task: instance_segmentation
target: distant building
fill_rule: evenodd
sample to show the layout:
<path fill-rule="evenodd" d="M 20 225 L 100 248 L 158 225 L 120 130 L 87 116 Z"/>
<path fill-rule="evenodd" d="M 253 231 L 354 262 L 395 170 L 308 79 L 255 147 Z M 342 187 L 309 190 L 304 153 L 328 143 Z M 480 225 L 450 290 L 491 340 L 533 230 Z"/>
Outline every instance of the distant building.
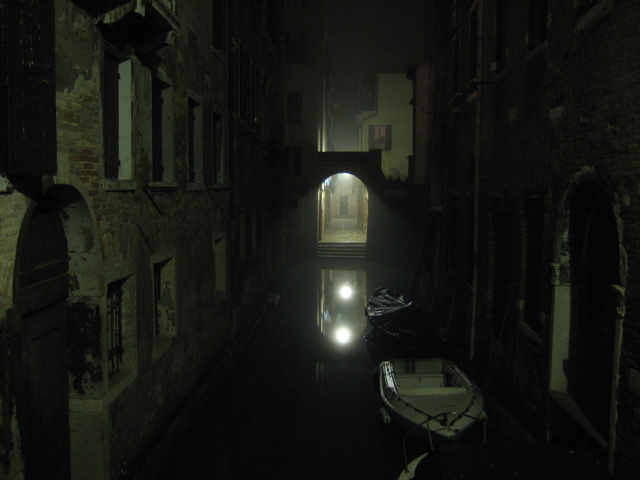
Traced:
<path fill-rule="evenodd" d="M 381 169 L 386 179 L 395 180 L 407 180 L 409 175 L 409 160 L 413 154 L 412 107 L 412 84 L 403 73 L 377 73 L 373 86 L 363 85 L 363 89 L 373 89 L 376 101 L 370 103 L 369 108 L 358 113 L 357 118 L 359 129 L 359 151 L 365 151 L 379 150 L 381 154 Z"/>

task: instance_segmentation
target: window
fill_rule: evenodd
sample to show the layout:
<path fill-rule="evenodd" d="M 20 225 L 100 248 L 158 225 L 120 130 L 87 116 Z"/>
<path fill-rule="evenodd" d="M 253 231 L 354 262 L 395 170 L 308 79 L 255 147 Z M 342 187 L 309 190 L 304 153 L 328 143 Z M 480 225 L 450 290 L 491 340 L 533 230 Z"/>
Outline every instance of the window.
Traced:
<path fill-rule="evenodd" d="M 500 340 L 506 326 L 504 322 L 509 318 L 513 303 L 513 287 L 510 275 L 511 270 L 512 248 L 511 232 L 512 218 L 511 211 L 500 206 L 491 209 L 491 216 L 493 235 L 493 247 L 492 314 L 491 325 L 493 334 Z"/>
<path fill-rule="evenodd" d="M 56 175 L 56 125 L 55 38 L 55 23 L 54 2 L 15 2 L 4 0 L 0 3 L 0 96 L 0 172 L 18 175 Z"/>
<path fill-rule="evenodd" d="M 359 111 L 371 111 L 376 109 L 376 76 L 372 74 L 361 74 L 360 77 L 359 100 Z"/>
<path fill-rule="evenodd" d="M 290 33 L 287 38 L 286 43 L 286 62 L 289 64 L 306 64 L 308 61 L 308 37 L 306 33 Z"/>
<path fill-rule="evenodd" d="M 225 174 L 226 176 L 226 164 L 224 142 L 224 124 L 222 115 L 214 112 L 212 120 L 212 143 L 213 165 L 213 183 L 216 184 L 221 185 L 226 183 Z"/>
<path fill-rule="evenodd" d="M 460 89 L 460 77 L 459 79 L 460 71 L 460 24 L 458 16 L 458 10 L 457 1 L 453 0 L 452 4 L 451 35 L 451 78 L 452 96 L 456 96 Z"/>
<path fill-rule="evenodd" d="M 154 353 L 156 356 L 162 353 L 171 345 L 172 341 L 176 334 L 176 318 L 177 314 L 176 297 L 176 282 L 175 259 L 170 256 L 154 256 L 152 267 L 154 296 L 154 328 L 155 348 Z"/>
<path fill-rule="evenodd" d="M 297 124 L 302 123 L 303 119 L 303 98 L 301 93 L 287 93 L 287 123 L 292 124 Z"/>
<path fill-rule="evenodd" d="M 448 224 L 447 233 L 448 263 L 449 269 L 456 270 L 457 266 L 457 259 L 458 257 L 457 253 L 458 239 L 459 238 L 458 231 L 458 195 L 451 195 L 449 201 L 449 213 L 447 222 Z"/>
<path fill-rule="evenodd" d="M 530 49 L 532 49 L 547 39 L 547 0 L 530 0 L 529 5 L 529 27 L 527 39 L 527 43 Z"/>
<path fill-rule="evenodd" d="M 188 183 L 203 183 L 203 116 L 201 103 L 192 98 L 188 98 Z"/>
<path fill-rule="evenodd" d="M 245 213 L 244 209 L 240 209 L 237 216 L 238 234 L 238 244 L 239 257 L 242 261 L 247 258 L 247 217 Z"/>
<path fill-rule="evenodd" d="M 219 51 L 224 51 L 226 43 L 225 41 L 226 35 L 225 36 L 226 28 L 226 0 L 212 0 L 212 44 L 213 48 Z"/>
<path fill-rule="evenodd" d="M 368 142 L 369 150 L 390 150 L 392 142 L 392 125 L 370 125 L 368 129 Z"/>
<path fill-rule="evenodd" d="M 506 57 L 506 50 L 505 35 L 507 22 L 506 17 L 506 4 L 505 0 L 496 0 L 495 6 L 496 24 L 496 30 L 495 35 L 496 41 L 495 60 L 497 69 L 503 69 Z"/>
<path fill-rule="evenodd" d="M 106 306 L 108 374 L 109 380 L 118 378 L 117 384 L 121 384 L 122 375 L 136 370 L 137 346 L 137 329 L 134 321 L 135 317 L 135 300 L 134 290 L 135 286 L 134 277 L 130 275 L 118 278 L 107 284 Z"/>
<path fill-rule="evenodd" d="M 544 222 L 544 204 L 542 200 L 538 199 L 528 199 L 525 204 L 526 239 L 525 244 L 526 248 L 524 316 L 525 321 L 534 331 L 539 332 L 541 325 L 540 320 L 542 287 L 545 281 L 544 254 L 543 244 Z"/>
<path fill-rule="evenodd" d="M 478 78 L 478 41 L 478 6 L 477 2 L 474 2 L 469 13 L 469 81 L 471 84 L 471 88 L 475 89 L 476 84 L 475 82 Z"/>
<path fill-rule="evenodd" d="M 289 199 L 286 204 L 285 219 L 285 228 L 288 230 L 302 230 L 303 226 L 302 206 L 300 201 L 297 199 Z"/>
<path fill-rule="evenodd" d="M 454 96 L 459 92 L 460 88 L 460 75 L 459 71 L 460 55 L 460 36 L 457 30 L 452 37 L 452 53 L 451 51 L 452 59 L 452 74 L 451 72 L 452 92 Z"/>
<path fill-rule="evenodd" d="M 124 348 L 123 347 L 123 310 L 122 306 L 123 298 L 122 281 L 113 282 L 108 285 L 107 300 L 108 338 L 108 350 L 109 378 L 119 372 L 123 359 Z"/>
<path fill-rule="evenodd" d="M 175 12 L 175 8 L 176 0 L 159 0 L 164 6 L 172 12 Z"/>
<path fill-rule="evenodd" d="M 288 167 L 287 176 L 294 177 L 298 177 L 302 176 L 302 146 L 288 146 Z"/>
<path fill-rule="evenodd" d="M 173 153 L 173 89 L 170 84 L 158 78 L 154 78 L 152 82 L 152 182 L 174 182 Z"/>
<path fill-rule="evenodd" d="M 224 296 L 227 292 L 227 259 L 226 236 L 222 234 L 214 238 L 215 287 L 216 296 Z"/>
<path fill-rule="evenodd" d="M 473 280 L 473 275 L 475 268 L 476 261 L 474 248 L 475 238 L 475 200 L 473 196 L 469 196 L 467 199 L 466 235 L 466 280 L 471 284 Z"/>
<path fill-rule="evenodd" d="M 581 16 L 589 10 L 597 5 L 603 1 L 601 0 L 574 0 L 574 10 L 577 17 Z"/>
<path fill-rule="evenodd" d="M 573 4 L 574 12 L 574 17 L 576 21 L 574 33 L 584 33 L 605 19 L 614 10 L 616 2 L 613 0 L 574 0 Z"/>
<path fill-rule="evenodd" d="M 258 214 L 257 210 L 254 206 L 251 211 L 250 226 L 250 242 L 249 249 L 251 256 L 257 252 L 258 242 Z"/>
<path fill-rule="evenodd" d="M 103 116 L 104 136 L 104 154 L 105 158 L 104 171 L 104 178 L 128 180 L 132 178 L 132 65 L 131 59 L 118 58 L 110 53 L 105 53 L 104 62 Z"/>

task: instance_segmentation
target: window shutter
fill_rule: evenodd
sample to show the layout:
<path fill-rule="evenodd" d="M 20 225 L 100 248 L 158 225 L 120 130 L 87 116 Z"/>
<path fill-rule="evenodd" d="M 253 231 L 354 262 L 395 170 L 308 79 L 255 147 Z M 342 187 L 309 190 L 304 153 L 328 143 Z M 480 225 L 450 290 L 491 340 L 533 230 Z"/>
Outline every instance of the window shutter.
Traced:
<path fill-rule="evenodd" d="M 0 0 L 0 23 L 2 41 L 0 53 L 6 60 L 2 67 L 1 93 L 0 122 L 0 172 L 18 175 L 55 175 L 57 170 L 55 121 L 54 26 L 54 2 L 17 2 L 9 0 Z"/>
<path fill-rule="evenodd" d="M 120 164 L 119 155 L 119 64 L 116 58 L 106 54 L 104 61 L 104 103 L 103 107 L 104 117 L 104 143 L 105 165 L 105 178 L 118 178 L 119 168 Z"/>

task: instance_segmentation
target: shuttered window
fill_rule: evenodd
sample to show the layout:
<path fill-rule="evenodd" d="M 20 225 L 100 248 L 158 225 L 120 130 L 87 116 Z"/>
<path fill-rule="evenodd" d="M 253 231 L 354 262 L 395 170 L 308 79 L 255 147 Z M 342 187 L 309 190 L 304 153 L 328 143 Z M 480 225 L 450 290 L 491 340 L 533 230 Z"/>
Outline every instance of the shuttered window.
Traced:
<path fill-rule="evenodd" d="M 54 2 L 18 2 L 11 0 L 0 0 L 0 97 L 0 172 L 18 175 L 56 175 L 56 156 L 54 48 L 55 44 L 54 15 Z"/>
<path fill-rule="evenodd" d="M 368 130 L 369 136 L 368 145 L 369 143 L 369 150 L 390 150 L 392 143 L 392 125 L 370 125 Z"/>

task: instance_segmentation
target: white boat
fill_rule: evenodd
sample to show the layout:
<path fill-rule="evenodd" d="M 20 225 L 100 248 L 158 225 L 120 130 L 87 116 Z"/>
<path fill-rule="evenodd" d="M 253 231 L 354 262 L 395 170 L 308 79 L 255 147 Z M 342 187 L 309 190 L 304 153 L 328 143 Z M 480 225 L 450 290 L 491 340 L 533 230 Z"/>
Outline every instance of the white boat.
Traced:
<path fill-rule="evenodd" d="M 606 464 L 594 452 L 563 446 L 557 446 L 513 440 L 490 443 L 463 443 L 442 446 L 436 450 L 430 451 L 409 462 L 396 480 L 432 480 L 457 479 L 489 480 L 504 479 L 533 480 L 564 480 L 569 479 L 592 480 L 613 480 L 613 475 L 606 469 Z"/>
<path fill-rule="evenodd" d="M 405 429 L 416 432 L 427 431 L 431 440 L 433 434 L 438 438 L 447 440 L 457 437 L 477 421 L 485 421 L 484 401 L 481 392 L 469 378 L 451 361 L 437 358 L 433 359 L 394 359 L 381 362 L 379 376 L 380 392 L 384 407 L 390 415 L 386 418 L 393 418 Z"/>

